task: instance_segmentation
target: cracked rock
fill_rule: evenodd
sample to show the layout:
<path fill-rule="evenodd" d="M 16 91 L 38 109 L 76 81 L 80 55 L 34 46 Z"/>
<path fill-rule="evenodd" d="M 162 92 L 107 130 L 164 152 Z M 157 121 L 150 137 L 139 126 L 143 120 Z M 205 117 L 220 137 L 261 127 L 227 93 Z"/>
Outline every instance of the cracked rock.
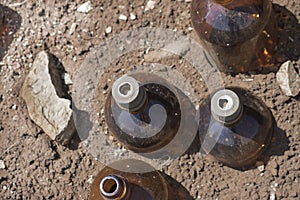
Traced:
<path fill-rule="evenodd" d="M 281 89 L 285 95 L 294 97 L 299 94 L 300 90 L 300 79 L 299 75 L 296 71 L 291 61 L 288 61 L 283 64 L 282 65 L 276 75 L 277 81 Z"/>
<path fill-rule="evenodd" d="M 71 101 L 65 97 L 69 96 L 64 90 L 64 86 L 61 77 L 61 70 L 57 67 L 56 62 L 53 56 L 44 51 L 37 54 L 31 69 L 25 80 L 21 89 L 21 97 L 25 100 L 28 110 L 30 118 L 39 126 L 43 129 L 46 134 L 53 140 L 55 140 L 64 145 L 67 144 L 72 137 L 75 131 L 75 127 L 72 114 Z"/>

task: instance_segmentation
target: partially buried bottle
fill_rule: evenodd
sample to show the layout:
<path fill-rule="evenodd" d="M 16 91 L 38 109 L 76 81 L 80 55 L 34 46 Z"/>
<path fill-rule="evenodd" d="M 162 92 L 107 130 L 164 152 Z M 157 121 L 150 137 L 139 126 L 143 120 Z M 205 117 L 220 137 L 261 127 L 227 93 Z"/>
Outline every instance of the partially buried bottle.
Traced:
<path fill-rule="evenodd" d="M 247 168 L 252 166 L 271 140 L 273 132 L 273 118 L 271 113 L 263 102 L 258 98 L 245 89 L 234 87 L 230 87 L 228 88 L 219 90 L 204 100 L 200 107 L 200 111 L 199 130 L 200 138 L 204 152 L 208 153 L 216 160 L 234 168 Z"/>
<path fill-rule="evenodd" d="M 176 191 L 171 191 L 171 186 L 165 178 L 161 172 L 156 171 L 148 164 L 141 161 L 135 160 L 124 160 L 118 161 L 113 165 L 115 166 L 106 167 L 98 173 L 93 182 L 91 187 L 90 196 L 90 200 L 157 200 L 171 200 L 176 199 L 175 195 Z M 141 170 L 142 167 L 145 172 L 141 173 L 134 172 Z M 121 169 L 128 170 L 127 172 L 121 170 Z M 180 196 L 182 194 L 177 194 Z M 184 197 L 181 199 L 185 199 Z"/>
<path fill-rule="evenodd" d="M 276 30 L 276 25 L 274 21 L 271 17 L 273 15 L 272 8 L 272 3 L 268 0 L 193 0 L 192 2 L 191 11 L 192 23 L 196 32 L 200 38 L 203 45 L 210 55 L 214 60 L 221 71 L 233 74 L 250 71 L 258 71 L 261 67 L 271 65 L 272 57 L 274 53 L 277 39 Z"/>
<path fill-rule="evenodd" d="M 113 85 L 112 91 L 107 98 L 105 108 L 105 118 L 110 130 L 116 138 L 128 148 L 138 153 L 147 153 L 155 151 L 167 145 L 174 137 L 178 131 L 181 120 L 181 113 L 180 104 L 174 90 L 172 88 L 165 80 L 154 75 L 148 74 L 139 74 L 142 80 L 151 79 L 148 81 L 141 82 L 131 76 L 126 75 L 116 80 Z"/>

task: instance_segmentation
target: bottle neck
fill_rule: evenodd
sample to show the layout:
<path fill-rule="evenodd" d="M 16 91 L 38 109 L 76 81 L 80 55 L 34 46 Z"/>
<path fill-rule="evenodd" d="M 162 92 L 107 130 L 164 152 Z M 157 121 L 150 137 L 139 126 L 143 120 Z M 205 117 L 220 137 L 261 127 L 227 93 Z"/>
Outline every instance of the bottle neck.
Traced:
<path fill-rule="evenodd" d="M 222 123 L 227 126 L 236 123 L 241 118 L 243 111 L 243 106 L 237 94 L 231 90 L 227 89 L 223 89 L 225 90 L 220 90 L 214 94 L 211 100 L 211 112 L 214 119 Z"/>
<path fill-rule="evenodd" d="M 133 101 L 129 103 L 129 107 L 128 111 L 132 113 L 138 113 L 144 110 L 148 103 L 148 99 L 146 90 L 144 86 L 140 86 L 139 88 L 139 92 L 137 98 Z"/>
<path fill-rule="evenodd" d="M 125 178 L 113 175 L 110 175 L 103 178 L 100 183 L 100 192 L 101 196 L 107 200 L 116 200 L 116 199 L 120 200 L 125 199 L 125 198 L 128 193 L 128 184 Z"/>
<path fill-rule="evenodd" d="M 120 108 L 128 111 L 132 113 L 139 112 L 137 111 L 143 110 L 147 102 L 147 100 L 146 89 L 137 82 L 137 80 L 132 77 L 128 76 L 123 76 L 115 81 L 115 82 L 112 89 L 112 95 L 115 101 Z"/>

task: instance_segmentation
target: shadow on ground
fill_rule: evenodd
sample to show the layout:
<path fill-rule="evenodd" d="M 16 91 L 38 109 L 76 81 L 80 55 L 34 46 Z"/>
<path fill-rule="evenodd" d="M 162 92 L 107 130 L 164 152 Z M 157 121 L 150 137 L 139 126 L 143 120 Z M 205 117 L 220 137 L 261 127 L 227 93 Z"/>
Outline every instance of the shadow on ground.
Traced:
<path fill-rule="evenodd" d="M 273 134 L 273 138 L 272 136 L 271 142 L 268 147 L 265 151 L 260 157 L 260 161 L 261 159 L 266 165 L 270 158 L 270 157 L 275 156 L 280 156 L 284 155 L 285 151 L 289 150 L 289 144 L 290 142 L 287 136 L 286 135 L 285 131 L 278 127 L 274 119 Z"/>

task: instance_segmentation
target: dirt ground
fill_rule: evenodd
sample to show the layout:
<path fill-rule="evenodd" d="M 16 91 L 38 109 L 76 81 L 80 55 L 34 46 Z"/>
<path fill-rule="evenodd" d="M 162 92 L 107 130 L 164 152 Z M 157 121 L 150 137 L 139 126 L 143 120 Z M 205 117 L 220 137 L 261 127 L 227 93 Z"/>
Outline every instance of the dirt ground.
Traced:
<path fill-rule="evenodd" d="M 14 39 L 0 62 L 0 160 L 4 160 L 5 168 L 0 170 L 0 199 L 88 199 L 91 182 L 104 165 L 93 157 L 76 136 L 67 148 L 50 140 L 44 132 L 30 120 L 25 103 L 19 96 L 20 88 L 37 52 L 47 50 L 56 56 L 73 79 L 86 56 L 103 41 L 122 31 L 143 27 L 169 28 L 196 39 L 196 35 L 193 31 L 190 19 L 190 0 L 157 0 L 153 10 L 144 12 L 147 1 L 99 0 L 91 0 L 93 8 L 86 14 L 77 12 L 77 7 L 86 0 L 63 1 L 53 0 L 2 0 L 1 3 L 16 11 L 22 18 L 21 26 L 14 35 Z M 246 75 L 239 75 L 235 76 L 223 75 L 226 85 L 239 86 L 247 88 L 262 99 L 271 110 L 277 123 L 272 142 L 260 160 L 264 163 L 264 169 L 255 167 L 245 171 L 235 170 L 212 161 L 205 157 L 201 158 L 196 150 L 192 149 L 162 170 L 183 186 L 191 194 L 187 199 L 300 199 L 300 95 L 292 98 L 283 95 L 276 81 L 275 72 L 266 74 Z M 279 62 L 292 60 L 298 71 L 300 67 L 299 58 L 300 54 L 299 36 L 300 4 L 299 0 L 273 0 L 276 12 L 281 14 L 284 19 L 278 25 L 285 30 L 280 36 Z M 189 64 L 181 58 L 175 56 L 171 58 L 160 60 L 163 64 L 173 66 L 189 79 L 199 98 L 199 102 L 209 93 L 203 84 L 199 82 L 199 76 L 187 67 Z M 145 51 L 136 51 L 123 56 L 111 64 L 112 70 L 107 72 L 108 76 L 127 72 L 118 70 L 125 66 L 139 65 L 145 62 L 144 57 Z M 78 24 L 73 34 L 69 34 L 73 23 Z M 122 14 L 128 17 L 126 21 L 118 18 Z M 131 12 L 136 18 L 130 17 Z"/>

